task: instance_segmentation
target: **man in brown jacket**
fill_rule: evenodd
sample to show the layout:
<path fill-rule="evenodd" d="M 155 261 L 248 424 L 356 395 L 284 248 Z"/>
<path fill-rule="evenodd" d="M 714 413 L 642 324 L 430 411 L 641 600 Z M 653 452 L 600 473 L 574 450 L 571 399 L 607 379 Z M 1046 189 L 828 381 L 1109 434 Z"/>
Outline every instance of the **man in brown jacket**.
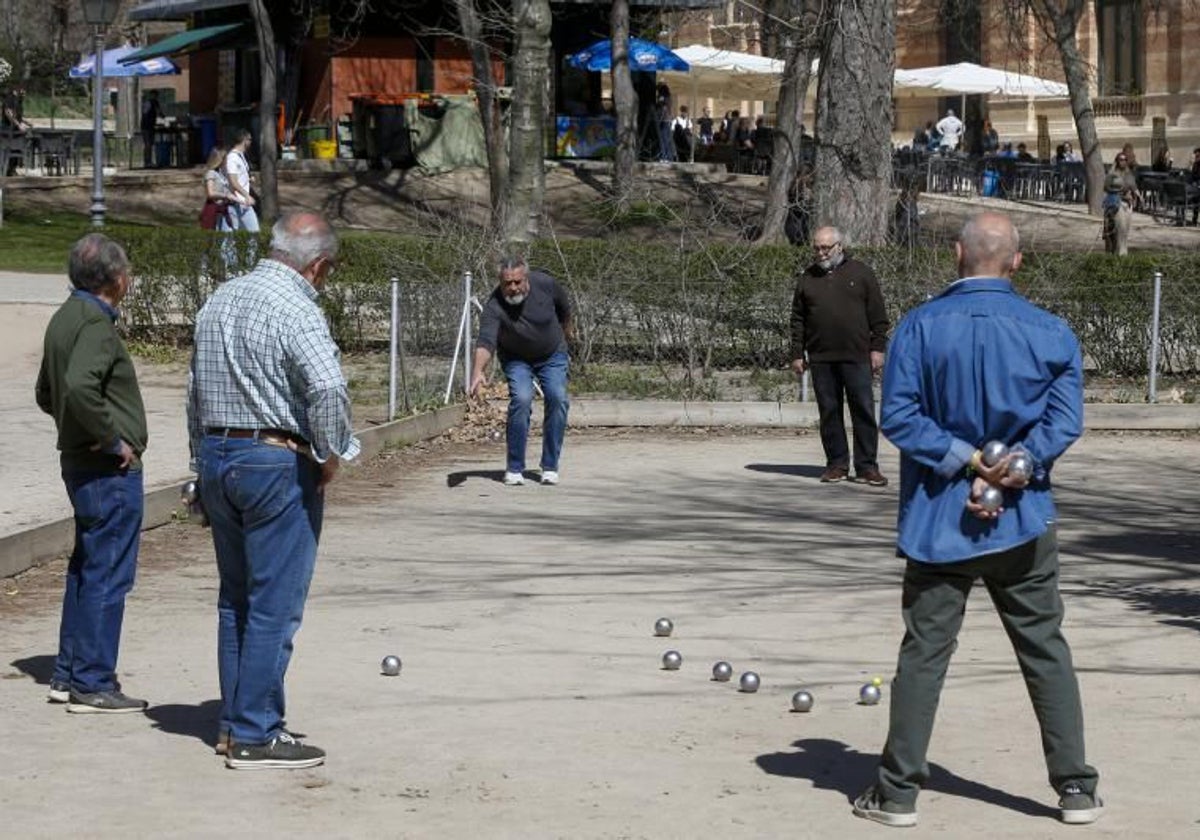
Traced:
<path fill-rule="evenodd" d="M 794 295 L 791 319 L 793 369 L 799 377 L 810 369 L 820 417 L 820 431 L 828 465 L 819 480 L 828 484 L 849 478 L 850 452 L 846 436 L 843 405 L 848 401 L 854 437 L 853 463 L 856 481 L 883 487 L 888 481 L 880 472 L 877 459 L 878 433 L 872 386 L 872 374 L 882 368 L 890 326 L 878 280 L 870 267 L 846 254 L 841 232 L 833 227 L 822 227 L 812 236 L 816 260 L 800 275 Z"/>

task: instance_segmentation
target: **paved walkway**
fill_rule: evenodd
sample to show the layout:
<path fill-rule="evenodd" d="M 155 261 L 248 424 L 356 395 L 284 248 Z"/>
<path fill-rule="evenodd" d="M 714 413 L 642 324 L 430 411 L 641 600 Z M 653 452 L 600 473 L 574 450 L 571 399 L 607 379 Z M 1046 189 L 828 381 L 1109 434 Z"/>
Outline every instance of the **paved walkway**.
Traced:
<path fill-rule="evenodd" d="M 7 349 L 6 362 L 0 369 L 0 408 L 19 457 L 0 459 L 0 536 L 72 515 L 60 478 L 54 421 L 38 409 L 34 400 L 34 389 L 41 360 L 44 331 L 57 306 L 67 297 L 69 284 L 65 276 L 0 272 L 0 333 Z M 177 482 L 187 474 L 188 458 L 185 405 L 186 371 L 162 366 L 151 369 L 140 366 L 139 377 L 146 405 L 151 436 L 145 460 L 147 489 L 157 489 Z"/>
<path fill-rule="evenodd" d="M 887 830 L 851 817 L 847 799 L 866 785 L 886 731 L 888 709 L 856 705 L 858 686 L 876 674 L 890 678 L 900 637 L 899 563 L 891 553 L 896 490 L 819 484 L 820 446 L 816 435 L 779 432 L 724 435 L 679 431 L 669 435 L 620 432 L 570 433 L 559 488 L 500 486 L 501 445 L 396 453 L 334 485 L 318 569 L 288 679 L 289 724 L 329 751 L 328 765 L 311 771 L 234 773 L 211 753 L 216 707 L 214 577 L 210 537 L 197 527 L 169 526 L 146 534 L 138 583 L 127 612 L 120 673 L 126 689 L 153 701 L 146 716 L 75 716 L 45 702 L 45 679 L 55 647 L 61 564 L 29 573 L 0 595 L 0 717 L 6 726 L 0 804 L 7 836 L 28 838 L 93 837 L 213 837 L 230 833 L 275 837 L 880 838 Z M 1100 769 L 1109 812 L 1087 837 L 1173 838 L 1193 835 L 1200 813 L 1193 786 L 1200 775 L 1196 620 L 1200 440 L 1088 434 L 1058 467 L 1066 625 L 1083 685 L 1091 759 Z M 975 592 L 944 696 L 930 756 L 933 777 L 911 837 L 1060 838 L 1073 831 L 1057 823 L 1032 715 L 1010 648 L 984 593 Z M 708 678 L 718 658 L 761 674 L 763 688 L 752 696 Z M 803 685 L 813 690 L 817 707 L 806 716 L 789 712 L 789 695 Z M 380 677 L 377 663 L 390 652 L 404 659 L 401 677 Z M 669 646 L 684 654 L 680 672 L 660 671 L 659 658 Z M 657 617 L 671 616 L 677 631 L 668 641 L 650 633 Z M 882 467 L 895 476 L 895 454 L 885 447 Z"/>

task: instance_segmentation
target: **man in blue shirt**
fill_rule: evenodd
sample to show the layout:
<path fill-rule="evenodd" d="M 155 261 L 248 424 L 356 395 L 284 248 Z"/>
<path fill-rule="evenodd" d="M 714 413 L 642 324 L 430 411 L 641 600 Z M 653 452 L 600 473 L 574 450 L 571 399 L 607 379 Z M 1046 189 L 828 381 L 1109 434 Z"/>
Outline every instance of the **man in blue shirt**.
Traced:
<path fill-rule="evenodd" d="M 929 773 L 926 757 L 940 692 L 973 582 L 983 580 L 1014 647 L 1039 723 L 1050 782 L 1058 793 L 1061 820 L 1072 824 L 1093 823 L 1103 808 L 1096 792 L 1098 772 L 1086 763 L 1081 699 L 1069 647 L 1061 631 L 1063 604 L 1058 589 L 1058 560 L 1050 472 L 1055 461 L 1082 433 L 1083 404 L 1081 355 L 1078 342 L 1065 323 L 1017 295 L 1008 279 L 1021 263 L 1018 234 L 1006 215 L 985 212 L 966 222 L 957 245 L 959 279 L 937 297 L 906 315 L 893 336 L 884 373 L 880 428 L 902 453 L 897 552 L 906 559 L 902 612 L 906 628 L 893 684 L 889 732 L 875 784 L 854 801 L 854 814 L 891 826 L 916 825 L 916 798 Z M 1027 453 L 1034 465 L 1030 478 L 1007 474 L 1012 453 L 989 465 L 983 462 L 981 446 L 994 439 Z M 1004 503 L 994 510 L 979 503 L 989 485 L 1002 489 Z"/>

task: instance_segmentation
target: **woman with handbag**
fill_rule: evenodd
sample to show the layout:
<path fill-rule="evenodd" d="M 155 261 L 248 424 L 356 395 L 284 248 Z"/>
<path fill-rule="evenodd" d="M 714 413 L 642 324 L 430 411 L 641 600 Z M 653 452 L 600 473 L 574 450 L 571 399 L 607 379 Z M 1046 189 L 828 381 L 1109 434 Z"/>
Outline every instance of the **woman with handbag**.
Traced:
<path fill-rule="evenodd" d="M 206 162 L 204 179 L 205 201 L 200 217 L 200 227 L 209 230 L 228 231 L 232 230 L 228 209 L 232 194 L 227 177 L 224 170 L 225 166 L 226 150 L 218 146 L 212 149 Z"/>

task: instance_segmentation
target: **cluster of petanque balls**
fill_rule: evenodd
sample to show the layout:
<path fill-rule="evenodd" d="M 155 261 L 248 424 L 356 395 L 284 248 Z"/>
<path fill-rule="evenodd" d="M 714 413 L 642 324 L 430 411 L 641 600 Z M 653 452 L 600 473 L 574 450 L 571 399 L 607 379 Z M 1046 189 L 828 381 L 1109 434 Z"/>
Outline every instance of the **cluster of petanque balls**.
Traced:
<path fill-rule="evenodd" d="M 877 705 L 882 697 L 881 689 L 883 680 L 879 677 L 874 677 L 870 682 L 863 685 L 859 692 L 859 702 L 863 705 Z M 802 689 L 792 694 L 791 707 L 794 712 L 810 712 L 816 700 L 810 691 Z M 755 671 L 744 671 L 739 678 L 739 690 L 745 693 L 756 693 L 762 683 L 759 675 Z M 718 661 L 712 667 L 712 680 L 718 682 L 727 682 L 731 680 L 734 672 L 733 666 L 727 661 Z M 662 669 L 673 671 L 681 669 L 683 658 L 679 651 L 671 649 L 665 652 L 662 657 Z M 660 637 L 669 637 L 674 629 L 673 621 L 666 617 L 657 619 L 654 626 L 654 635 Z"/>
<path fill-rule="evenodd" d="M 1007 466 L 1006 475 L 1026 482 L 1031 478 L 1033 471 L 1033 460 L 1024 449 L 1013 449 L 1011 458 Z M 981 461 L 989 467 L 996 464 L 1010 453 L 1010 449 L 1001 441 L 993 440 L 985 444 L 981 451 Z M 987 511 L 997 511 L 1004 503 L 1004 489 L 990 484 L 981 493 L 978 502 Z"/>

